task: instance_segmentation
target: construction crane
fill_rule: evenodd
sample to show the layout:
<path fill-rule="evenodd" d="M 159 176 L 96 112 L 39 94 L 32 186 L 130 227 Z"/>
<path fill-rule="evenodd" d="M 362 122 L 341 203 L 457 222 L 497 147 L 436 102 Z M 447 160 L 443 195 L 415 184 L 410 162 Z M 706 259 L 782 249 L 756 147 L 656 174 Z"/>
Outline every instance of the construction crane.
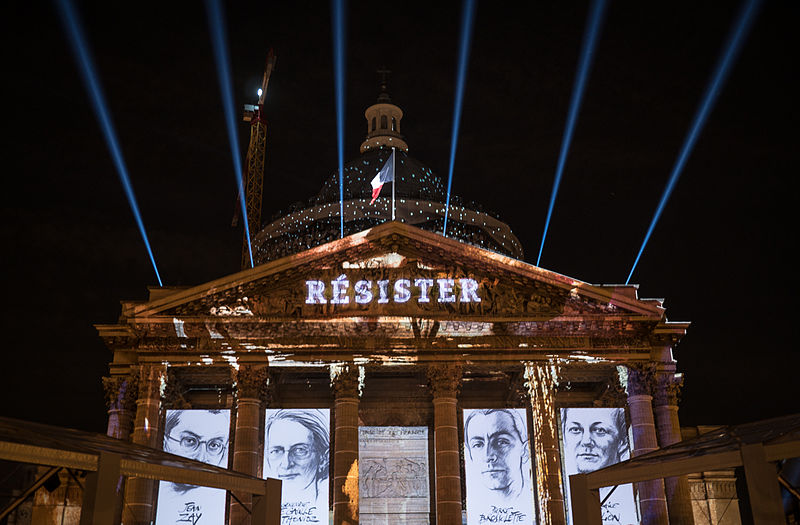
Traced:
<path fill-rule="evenodd" d="M 271 48 L 267 56 L 265 68 L 260 89 L 258 91 L 258 103 L 254 105 L 244 104 L 243 120 L 250 123 L 250 138 L 245 165 L 242 175 L 245 194 L 245 207 L 247 215 L 251 242 L 254 241 L 261 226 L 261 215 L 266 137 L 266 120 L 264 116 L 263 105 L 266 94 L 270 76 L 275 66 L 276 58 Z M 241 265 L 242 269 L 250 268 L 250 255 L 248 246 L 247 233 L 243 231 L 243 243 Z M 238 222 L 238 217 L 234 216 L 234 227 Z"/>

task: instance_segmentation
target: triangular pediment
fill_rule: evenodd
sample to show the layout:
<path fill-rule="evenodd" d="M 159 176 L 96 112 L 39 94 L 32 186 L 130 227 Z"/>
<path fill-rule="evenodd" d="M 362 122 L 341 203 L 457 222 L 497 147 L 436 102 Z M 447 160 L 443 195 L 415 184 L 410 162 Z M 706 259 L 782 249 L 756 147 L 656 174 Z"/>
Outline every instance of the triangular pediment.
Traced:
<path fill-rule="evenodd" d="M 194 287 L 160 294 L 151 301 L 131 306 L 127 313 L 138 320 L 149 317 L 208 317 L 305 318 L 398 315 L 428 317 L 473 316 L 498 319 L 543 319 L 602 316 L 630 316 L 657 321 L 664 317 L 660 301 L 637 299 L 634 286 L 602 286 L 592 285 L 539 267 L 401 223 L 391 222 L 338 240 Z"/>

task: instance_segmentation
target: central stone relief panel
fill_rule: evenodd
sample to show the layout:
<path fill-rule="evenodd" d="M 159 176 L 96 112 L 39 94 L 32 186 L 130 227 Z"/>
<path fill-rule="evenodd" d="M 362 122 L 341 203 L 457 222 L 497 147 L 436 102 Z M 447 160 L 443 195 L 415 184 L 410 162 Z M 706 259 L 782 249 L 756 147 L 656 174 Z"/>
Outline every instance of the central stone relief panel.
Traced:
<path fill-rule="evenodd" d="M 430 494 L 427 427 L 411 427 L 386 426 L 382 427 L 359 427 L 359 521 L 361 525 L 428 525 L 430 521 Z"/>

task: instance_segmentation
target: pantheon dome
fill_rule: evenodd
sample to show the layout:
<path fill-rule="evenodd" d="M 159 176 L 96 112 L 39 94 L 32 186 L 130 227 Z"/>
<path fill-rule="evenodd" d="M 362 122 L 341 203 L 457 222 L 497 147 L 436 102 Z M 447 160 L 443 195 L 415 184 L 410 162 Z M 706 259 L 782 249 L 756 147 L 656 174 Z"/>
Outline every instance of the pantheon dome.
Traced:
<path fill-rule="evenodd" d="M 377 102 L 366 109 L 367 135 L 360 148 L 360 155 L 344 165 L 343 182 L 344 234 L 352 235 L 392 219 L 392 183 L 385 184 L 378 199 L 370 205 L 372 190 L 371 181 L 390 158 L 392 149 L 396 150 L 395 167 L 395 220 L 437 233 L 443 233 L 446 202 L 446 184 L 432 169 L 408 154 L 408 146 L 399 129 L 404 112 L 393 104 L 383 81 Z M 289 210 L 276 213 L 271 222 L 261 229 L 254 242 L 254 257 L 257 264 L 281 258 L 340 238 L 340 199 L 338 170 L 334 170 L 323 185 L 319 193 L 304 203 L 296 203 Z M 451 195 L 447 232 L 447 237 L 518 259 L 523 259 L 522 247 L 508 225 L 476 203 L 464 201 L 455 195 Z"/>

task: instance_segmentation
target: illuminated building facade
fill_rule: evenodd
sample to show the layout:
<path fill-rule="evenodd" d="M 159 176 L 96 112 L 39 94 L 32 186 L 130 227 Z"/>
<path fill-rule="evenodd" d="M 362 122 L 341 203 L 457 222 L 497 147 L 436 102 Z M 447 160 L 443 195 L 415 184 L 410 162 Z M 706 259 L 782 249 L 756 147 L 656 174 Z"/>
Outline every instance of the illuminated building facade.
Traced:
<path fill-rule="evenodd" d="M 96 328 L 114 356 L 105 382 L 109 405 L 109 435 L 158 448 L 168 439 L 169 414 L 189 409 L 228 413 L 227 460 L 230 468 L 253 475 L 266 475 L 272 455 L 300 460 L 312 453 L 297 444 L 275 445 L 280 436 L 269 434 L 284 413 L 301 412 L 311 423 L 329 427 L 327 458 L 318 459 L 316 486 L 327 492 L 327 509 L 333 523 L 472 523 L 469 466 L 480 450 L 464 425 L 505 425 L 524 446 L 516 460 L 527 465 L 517 494 L 531 510 L 515 510 L 519 523 L 568 524 L 561 408 L 622 408 L 630 430 L 630 454 L 638 455 L 680 440 L 677 394 L 681 381 L 671 351 L 685 333 L 689 323 L 668 321 L 661 299 L 639 299 L 636 286 L 593 285 L 522 262 L 522 249 L 509 227 L 491 214 L 451 203 L 447 239 L 442 234 L 444 187 L 433 172 L 409 156 L 400 129 L 402 111 L 391 103 L 384 89 L 377 103 L 367 110 L 368 134 L 358 158 L 345 169 L 346 237 L 339 239 L 338 175 L 333 175 L 316 198 L 268 224 L 256 240 L 258 266 L 191 288 L 155 288 L 146 302 L 124 302 L 119 323 Z M 642 524 L 692 523 L 692 502 L 686 477 L 640 483 L 634 488 Z M 134 478 L 126 485 L 123 523 L 149 523 L 156 518 L 157 483 Z M 387 223 L 390 189 L 371 207 L 369 183 L 388 157 L 390 145 L 398 148 L 397 221 Z M 248 523 L 246 497 L 228 498 L 228 523 Z M 499 466 L 486 479 L 502 484 Z M 487 432 L 487 451 L 495 434 Z M 323 465 L 329 481 L 321 484 Z M 483 517 L 498 522 L 501 514 Z"/>

